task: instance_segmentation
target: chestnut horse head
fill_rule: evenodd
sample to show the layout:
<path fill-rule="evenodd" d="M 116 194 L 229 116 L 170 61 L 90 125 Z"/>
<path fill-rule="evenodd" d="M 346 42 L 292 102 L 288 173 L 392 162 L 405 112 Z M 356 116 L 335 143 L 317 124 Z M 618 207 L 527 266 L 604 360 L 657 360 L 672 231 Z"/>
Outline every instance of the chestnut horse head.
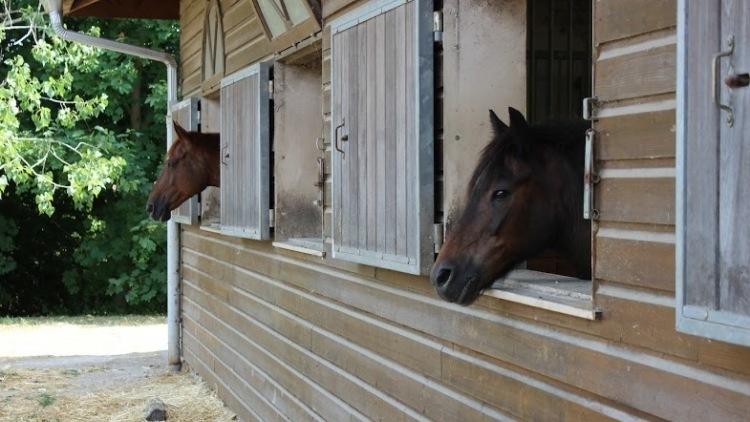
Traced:
<path fill-rule="evenodd" d="M 219 142 L 219 135 L 187 131 L 174 121 L 174 127 L 177 137 L 173 142 L 168 152 L 160 175 L 154 184 L 148 199 L 146 210 L 153 219 L 167 221 L 171 215 L 171 211 L 180 206 L 184 201 L 203 190 L 208 186 L 219 186 L 220 179 Z"/>
<path fill-rule="evenodd" d="M 590 278 L 590 222 L 582 218 L 584 138 L 587 127 L 585 122 L 579 121 L 530 126 L 518 110 L 510 108 L 510 126 L 506 125 L 490 109 L 490 118 L 494 131 L 494 138 L 483 151 L 469 184 L 466 206 L 448 234 L 431 272 L 431 282 L 443 299 L 465 305 L 472 303 L 485 289 L 520 263 L 548 249 L 555 251 L 571 262 L 581 278 Z"/>

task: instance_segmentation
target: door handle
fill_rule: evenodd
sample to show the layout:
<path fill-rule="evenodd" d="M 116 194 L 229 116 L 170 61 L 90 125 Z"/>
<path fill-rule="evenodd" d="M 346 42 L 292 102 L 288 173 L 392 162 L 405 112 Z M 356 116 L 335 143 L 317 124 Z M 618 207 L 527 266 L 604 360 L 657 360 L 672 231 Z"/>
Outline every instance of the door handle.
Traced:
<path fill-rule="evenodd" d="M 734 48 L 734 36 L 729 36 L 727 39 L 727 49 L 715 54 L 712 59 L 712 72 L 711 89 L 713 100 L 716 106 L 728 113 L 726 121 L 729 127 L 733 127 L 734 119 L 734 115 L 732 107 L 730 105 L 721 103 L 720 94 L 718 88 L 719 85 L 718 80 L 719 68 L 721 59 L 732 55 Z"/>
<path fill-rule="evenodd" d="M 228 151 L 229 145 L 226 145 L 222 148 L 221 153 L 221 158 L 220 158 L 222 166 L 223 165 L 228 165 L 228 163 L 227 161 L 230 155 Z"/>
<path fill-rule="evenodd" d="M 339 130 L 343 128 L 345 125 L 345 118 L 343 118 L 342 123 L 335 128 L 335 132 L 334 135 L 335 137 L 334 142 L 334 146 L 337 151 L 342 154 L 342 159 L 345 158 L 345 154 L 344 150 L 340 148 L 339 140 L 343 141 L 344 142 L 348 141 L 348 135 L 339 136 Z"/>

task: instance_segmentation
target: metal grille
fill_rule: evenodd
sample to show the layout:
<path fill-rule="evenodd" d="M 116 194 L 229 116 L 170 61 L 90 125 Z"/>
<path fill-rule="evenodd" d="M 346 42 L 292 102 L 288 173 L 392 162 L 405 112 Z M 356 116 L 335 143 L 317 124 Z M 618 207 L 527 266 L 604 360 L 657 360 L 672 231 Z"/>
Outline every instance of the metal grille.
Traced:
<path fill-rule="evenodd" d="M 531 122 L 572 117 L 581 117 L 581 105 L 583 98 L 590 96 L 591 88 L 591 0 L 528 0 L 528 46 L 527 50 L 528 72 L 528 118 Z"/>

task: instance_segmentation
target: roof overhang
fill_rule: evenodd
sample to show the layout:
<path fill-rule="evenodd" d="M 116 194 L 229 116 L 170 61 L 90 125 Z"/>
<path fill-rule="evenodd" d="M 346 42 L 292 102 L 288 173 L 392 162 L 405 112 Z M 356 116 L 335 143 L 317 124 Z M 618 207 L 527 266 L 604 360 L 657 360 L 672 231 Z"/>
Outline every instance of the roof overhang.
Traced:
<path fill-rule="evenodd" d="M 67 16 L 110 18 L 132 18 L 155 19 L 167 19 L 174 20 L 179 19 L 179 0 L 63 0 L 63 13 Z"/>

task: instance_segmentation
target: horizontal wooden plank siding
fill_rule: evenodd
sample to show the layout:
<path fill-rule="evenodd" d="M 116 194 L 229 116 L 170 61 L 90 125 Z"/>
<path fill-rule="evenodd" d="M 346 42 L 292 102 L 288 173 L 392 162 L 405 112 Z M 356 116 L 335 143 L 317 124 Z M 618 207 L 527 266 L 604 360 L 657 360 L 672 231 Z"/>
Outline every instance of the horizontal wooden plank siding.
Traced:
<path fill-rule="evenodd" d="M 675 137 L 676 35 L 676 0 L 645 1 L 641 0 L 604 0 L 594 2 L 594 93 L 600 101 L 594 126 L 597 133 L 596 155 L 598 170 L 602 178 L 596 189 L 596 206 L 601 212 L 594 240 L 594 272 L 597 283 L 596 303 L 602 310 L 607 333 L 619 335 L 618 343 L 665 354 L 664 370 L 674 372 L 681 361 L 699 362 L 700 366 L 729 369 L 725 374 L 732 379 L 747 383 L 747 367 L 741 360 L 748 358 L 748 349 L 679 333 L 675 329 L 674 291 L 675 273 L 675 178 L 674 171 Z M 694 415 L 687 418 L 715 417 L 703 406 L 699 406 L 703 416 Z M 742 414 L 724 416 L 736 420 L 743 419 Z M 668 419 L 682 419 L 680 417 L 659 415 Z M 672 407 L 684 407 L 684 402 Z M 640 388 L 645 379 L 638 382 Z"/>
<path fill-rule="evenodd" d="M 629 37 L 646 33 L 665 28 L 675 27 L 676 23 L 676 8 L 677 0 L 596 0 L 595 5 L 594 24 L 595 40 L 597 44 Z"/>
<path fill-rule="evenodd" d="M 605 228 L 597 232 L 597 252 L 595 265 L 597 277 L 606 280 L 613 280 L 630 285 L 665 291 L 674 292 L 674 269 L 675 264 L 674 247 L 674 236 L 670 233 L 666 236 L 661 236 L 656 241 L 647 233 L 641 237 L 642 231 L 626 231 L 619 229 L 609 230 Z"/>
<path fill-rule="evenodd" d="M 596 65 L 595 80 L 596 94 L 602 101 L 610 101 L 628 99 L 650 95 L 674 92 L 675 87 L 676 61 L 676 51 L 674 43 L 670 45 L 650 48 L 632 53 L 599 60 Z"/>
<path fill-rule="evenodd" d="M 194 268 L 204 277 L 214 278 L 215 294 L 192 288 L 196 284 L 187 279 L 184 297 L 208 309 L 217 309 L 222 320 L 243 331 L 251 318 L 254 325 L 284 336 L 295 348 L 300 347 L 360 380 L 364 380 L 384 390 L 413 411 L 429 412 L 431 400 L 441 396 L 435 392 L 422 396 L 424 389 L 436 388 L 430 383 L 439 383 L 444 388 L 459 388 L 451 383 L 463 379 L 456 373 L 446 373 L 445 358 L 435 359 L 435 350 L 453 349 L 477 373 L 500 362 L 506 362 L 573 388 L 573 397 L 600 396 L 594 402 L 610 415 L 639 414 L 610 402 L 617 401 L 665 418 L 689 418 L 691 414 L 738 415 L 750 402 L 750 383 L 707 372 L 699 367 L 669 361 L 656 354 L 632 350 L 591 336 L 502 316 L 476 308 L 459 308 L 424 295 L 326 266 L 277 254 L 268 245 L 225 238 L 190 230 L 184 232 L 183 262 L 185 267 Z M 445 413 L 460 410 L 462 415 L 480 415 L 475 408 L 479 386 L 473 385 L 473 394 L 458 393 L 440 398 Z M 388 399 L 377 410 L 368 407 L 375 398 L 359 401 L 358 397 L 350 397 L 348 403 L 363 412 L 385 412 L 399 407 Z M 523 397 L 513 402 L 507 395 L 492 401 L 511 400 L 502 410 L 513 415 L 524 415 Z M 458 344 L 485 357 L 473 359 L 450 344 Z M 416 374 L 424 385 L 402 390 Z M 503 363 L 495 372 L 521 373 Z M 246 336 L 260 343 L 262 333 L 253 331 Z M 400 344 L 386 339 L 393 338 L 395 330 L 402 339 Z M 347 393 L 338 390 L 331 393 L 343 398 Z M 639 394 L 633 395 L 633 384 L 639 385 Z M 660 334 L 655 331 L 652 342 L 659 341 Z M 293 357 L 284 357 L 285 362 L 294 364 Z M 643 331 L 652 328 L 643 320 Z M 464 388 L 472 384 L 463 378 Z M 503 389 L 483 395 L 500 394 Z M 529 376 L 536 383 L 544 380 Z M 558 397 L 566 390 L 557 390 Z"/>
<path fill-rule="evenodd" d="M 499 361 L 453 348 L 449 343 L 404 327 L 400 322 L 376 317 L 323 295 L 315 294 L 295 283 L 267 276 L 274 266 L 262 265 L 269 251 L 242 248 L 243 252 L 238 256 L 232 244 L 211 235 L 210 240 L 202 231 L 184 232 L 183 260 L 185 271 L 185 297 L 188 303 L 196 302 L 204 309 L 220 309 L 220 319 L 241 332 L 246 324 L 242 318 L 249 318 L 301 346 L 361 379 L 367 380 L 396 397 L 411 409 L 435 419 L 460 419 L 473 420 L 502 418 L 500 411 L 486 406 L 493 403 L 515 411 L 526 420 L 549 415 L 587 415 L 591 418 L 601 417 L 600 413 L 585 403 L 591 401 L 614 415 L 621 411 L 586 393 L 550 385 L 538 380 L 531 386 L 524 387 L 525 394 L 497 395 L 497 391 L 513 390 L 534 378 L 526 373 L 520 374 Z M 492 380 L 499 390 L 489 390 L 470 381 L 477 375 Z M 527 405 L 528 396 L 554 403 L 547 409 Z M 296 266 L 309 267 L 309 263 L 284 258 L 291 266 L 278 270 L 292 274 Z M 223 258 L 226 253 L 237 256 L 235 265 L 226 263 Z M 191 304 L 185 306 L 185 314 L 190 315 L 196 307 Z M 257 342 L 260 336 L 253 331 L 246 336 Z M 383 415 L 383 409 L 377 409 L 368 416 Z M 211 331 L 221 332 L 215 325 L 211 325 Z M 476 394 L 484 398 L 486 402 L 477 401 Z M 326 267 L 316 266 L 317 270 L 326 271 Z M 241 242 L 249 248 L 256 244 Z M 464 373 L 459 368 L 471 370 Z M 372 397 L 361 403 L 369 403 Z"/>
<path fill-rule="evenodd" d="M 635 177 L 623 177 L 603 178 L 597 186 L 598 190 L 595 200 L 599 209 L 601 220 L 623 222 L 634 222 L 673 225 L 675 216 L 673 199 L 675 186 L 674 177 L 658 177 L 652 178 L 638 177 L 638 168 L 633 173 Z"/>

